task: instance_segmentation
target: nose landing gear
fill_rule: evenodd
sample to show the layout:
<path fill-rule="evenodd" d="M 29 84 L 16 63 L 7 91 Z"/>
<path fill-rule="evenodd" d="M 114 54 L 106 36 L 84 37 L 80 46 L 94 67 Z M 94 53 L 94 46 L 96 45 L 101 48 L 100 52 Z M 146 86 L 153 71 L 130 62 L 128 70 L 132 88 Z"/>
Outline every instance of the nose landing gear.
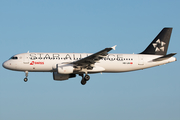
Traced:
<path fill-rule="evenodd" d="M 27 82 L 28 80 L 27 76 L 28 78 L 28 71 L 25 71 L 25 76 L 27 77 L 24 78 L 24 82 Z"/>

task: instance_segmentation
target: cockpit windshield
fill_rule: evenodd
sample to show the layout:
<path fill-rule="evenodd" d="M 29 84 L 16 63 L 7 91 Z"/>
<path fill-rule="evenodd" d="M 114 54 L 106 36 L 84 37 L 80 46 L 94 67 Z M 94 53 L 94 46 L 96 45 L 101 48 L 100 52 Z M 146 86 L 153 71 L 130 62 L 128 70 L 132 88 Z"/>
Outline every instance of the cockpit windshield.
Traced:
<path fill-rule="evenodd" d="M 9 59 L 18 59 L 18 57 L 17 56 L 13 56 Z"/>

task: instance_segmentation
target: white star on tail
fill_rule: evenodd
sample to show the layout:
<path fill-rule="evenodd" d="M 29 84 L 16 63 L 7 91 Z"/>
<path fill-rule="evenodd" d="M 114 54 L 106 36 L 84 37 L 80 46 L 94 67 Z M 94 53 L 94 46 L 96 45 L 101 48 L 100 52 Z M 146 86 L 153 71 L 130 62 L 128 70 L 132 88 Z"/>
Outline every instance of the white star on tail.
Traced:
<path fill-rule="evenodd" d="M 162 41 L 161 42 L 159 38 L 156 42 L 157 43 L 154 43 L 152 44 L 155 49 L 156 52 L 163 51 L 164 51 L 164 46 L 166 43 Z"/>

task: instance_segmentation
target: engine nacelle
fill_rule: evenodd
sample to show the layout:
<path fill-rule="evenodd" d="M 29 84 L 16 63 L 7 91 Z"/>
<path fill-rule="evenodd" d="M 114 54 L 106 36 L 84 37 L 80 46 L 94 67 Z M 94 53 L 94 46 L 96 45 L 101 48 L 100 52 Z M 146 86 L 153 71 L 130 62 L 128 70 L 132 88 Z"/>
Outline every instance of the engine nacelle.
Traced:
<path fill-rule="evenodd" d="M 66 65 L 57 65 L 57 70 L 59 74 L 69 74 L 73 73 L 74 68 L 72 67 L 74 66 Z"/>
<path fill-rule="evenodd" d="M 76 74 L 60 74 L 56 72 L 53 72 L 53 79 L 56 80 L 60 81 L 67 80 L 70 78 L 76 77 Z"/>

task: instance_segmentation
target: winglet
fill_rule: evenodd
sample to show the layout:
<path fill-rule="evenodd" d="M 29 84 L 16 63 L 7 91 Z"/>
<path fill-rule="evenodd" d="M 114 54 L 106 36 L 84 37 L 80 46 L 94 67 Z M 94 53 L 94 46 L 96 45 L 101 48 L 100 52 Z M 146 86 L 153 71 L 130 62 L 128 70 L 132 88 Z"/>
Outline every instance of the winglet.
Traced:
<path fill-rule="evenodd" d="M 110 48 L 114 49 L 112 50 L 115 50 L 115 48 L 117 45 L 114 46 Z"/>

